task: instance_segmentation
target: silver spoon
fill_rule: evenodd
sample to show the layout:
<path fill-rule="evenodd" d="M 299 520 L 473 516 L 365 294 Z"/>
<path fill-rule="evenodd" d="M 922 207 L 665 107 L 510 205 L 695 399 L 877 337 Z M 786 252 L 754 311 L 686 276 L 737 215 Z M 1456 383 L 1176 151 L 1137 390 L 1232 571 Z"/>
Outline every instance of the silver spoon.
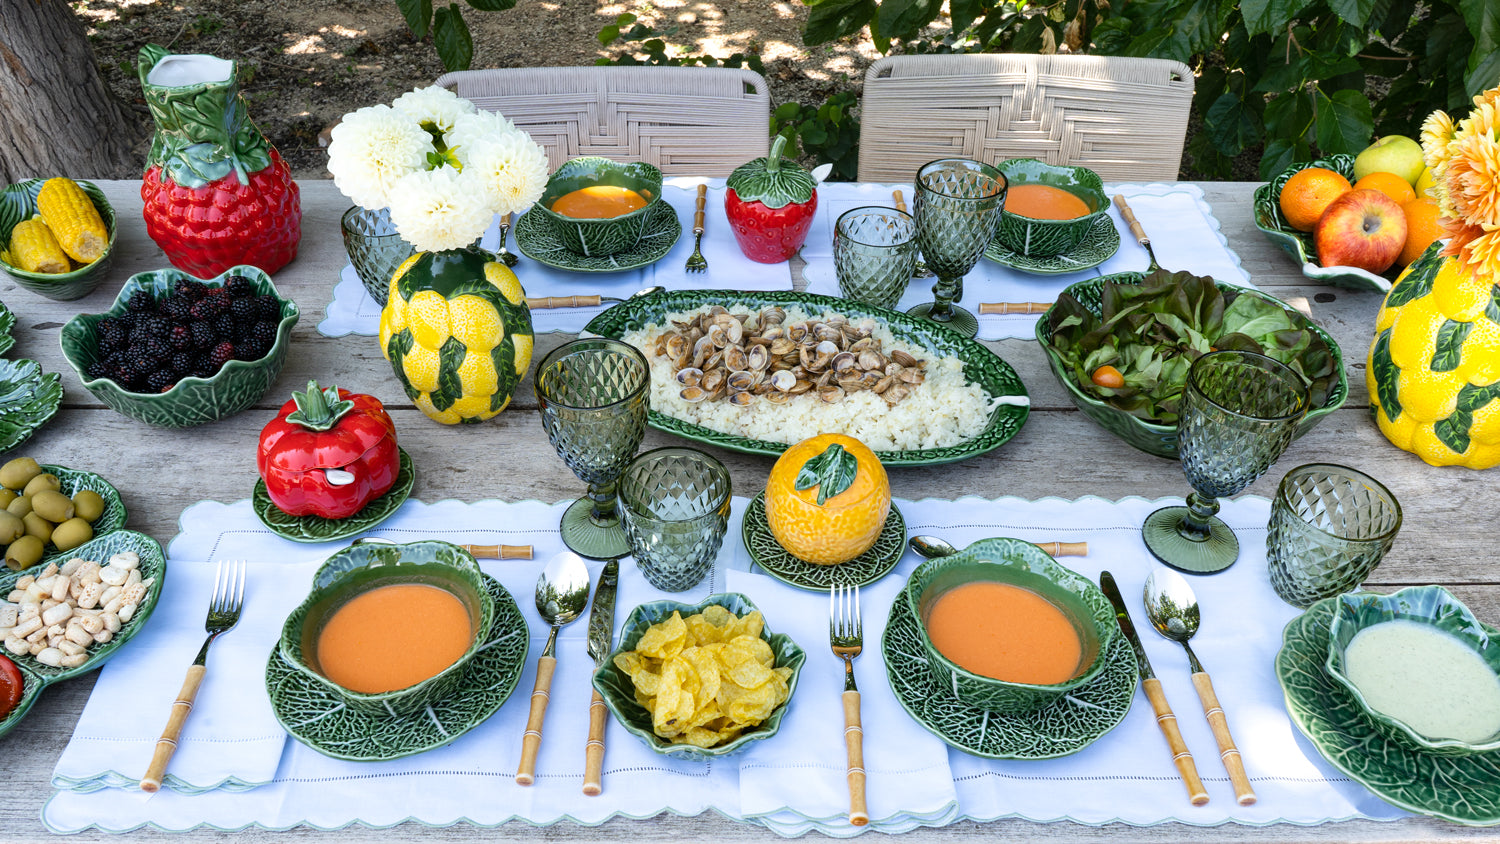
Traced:
<path fill-rule="evenodd" d="M 1211 679 L 1190 647 L 1189 641 L 1198 630 L 1200 623 L 1200 609 L 1195 594 L 1185 578 L 1173 570 L 1158 567 L 1147 579 L 1144 588 L 1144 601 L 1148 617 L 1157 631 L 1167 638 L 1180 643 L 1188 656 L 1193 682 L 1218 745 L 1221 757 L 1235 789 L 1239 805 L 1253 805 L 1257 798 L 1248 780 L 1240 753 L 1234 743 L 1225 716 L 1214 691 Z"/>
<path fill-rule="evenodd" d="M 541 617 L 552 626 L 542 654 L 538 660 L 536 677 L 516 780 L 519 785 L 528 786 L 535 782 L 535 768 L 556 660 L 554 655 L 556 639 L 560 628 L 578 618 L 586 605 L 590 589 L 589 576 L 583 558 L 570 551 L 565 551 L 551 558 L 538 579 L 535 600 Z"/>
<path fill-rule="evenodd" d="M 664 290 L 663 286 L 652 286 L 641 290 L 634 293 L 624 299 L 599 295 L 583 296 L 549 297 L 526 297 L 528 308 L 535 309 L 565 308 L 578 307 L 593 307 L 598 306 L 603 302 L 614 302 L 619 303 L 649 296 Z"/>
<path fill-rule="evenodd" d="M 513 216 L 507 212 L 501 219 L 499 227 L 500 240 L 499 247 L 495 255 L 508 267 L 515 267 L 519 261 L 518 256 L 508 251 L 506 247 L 506 243 Z"/>
<path fill-rule="evenodd" d="M 946 541 L 932 535 L 912 535 L 908 541 L 909 547 L 918 554 L 928 559 L 947 556 L 957 553 L 958 549 Z M 1036 543 L 1041 549 L 1054 556 L 1088 556 L 1087 542 L 1051 542 L 1049 543 Z"/>

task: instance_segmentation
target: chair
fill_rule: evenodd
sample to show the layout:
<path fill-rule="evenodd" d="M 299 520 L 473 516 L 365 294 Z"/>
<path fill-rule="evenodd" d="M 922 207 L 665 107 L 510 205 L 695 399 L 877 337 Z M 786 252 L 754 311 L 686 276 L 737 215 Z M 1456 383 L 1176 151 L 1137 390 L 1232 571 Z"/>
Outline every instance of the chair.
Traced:
<path fill-rule="evenodd" d="M 738 165 L 768 154 L 770 107 L 766 82 L 759 74 L 743 69 L 664 67 L 515 68 L 460 71 L 443 74 L 435 84 L 449 88 L 481 108 L 498 111 L 528 133 L 547 151 L 551 169 L 578 155 L 598 155 L 620 160 L 639 160 L 655 165 L 667 175 L 726 176 Z"/>
<path fill-rule="evenodd" d="M 862 102 L 858 178 L 862 181 L 909 182 L 920 165 L 939 157 L 963 157 L 993 163 L 1009 158 L 1026 157 L 1091 168 L 1106 181 L 1177 179 L 1193 91 L 1193 76 L 1187 65 L 1173 60 L 1070 55 L 974 54 L 888 57 L 875 62 L 866 73 Z"/>

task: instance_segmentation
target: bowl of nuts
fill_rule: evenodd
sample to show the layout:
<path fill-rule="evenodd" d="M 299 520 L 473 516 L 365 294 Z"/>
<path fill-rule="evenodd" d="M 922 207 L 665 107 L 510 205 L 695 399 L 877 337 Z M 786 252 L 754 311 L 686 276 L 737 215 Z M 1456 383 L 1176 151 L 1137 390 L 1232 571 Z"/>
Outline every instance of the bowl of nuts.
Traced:
<path fill-rule="evenodd" d="M 260 269 L 242 264 L 211 280 L 200 280 L 177 269 L 164 269 L 133 275 L 122 288 L 112 308 L 102 314 L 79 314 L 63 325 L 60 338 L 63 353 L 87 389 L 112 409 L 147 423 L 164 427 L 188 427 L 214 421 L 248 408 L 266 392 L 279 374 L 300 312 L 292 300 L 279 294 L 270 277 Z"/>
<path fill-rule="evenodd" d="M 0 578 L 0 634 L 5 654 L 14 664 L 22 678 L 22 694 L 16 706 L 0 718 L 0 736 L 12 729 L 23 718 L 43 687 L 90 671 L 100 666 L 145 625 L 156 604 L 165 579 L 166 559 L 160 545 L 150 537 L 131 530 L 118 530 L 96 538 L 73 549 L 71 558 L 60 565 L 56 562 L 25 572 L 5 572 Z"/>

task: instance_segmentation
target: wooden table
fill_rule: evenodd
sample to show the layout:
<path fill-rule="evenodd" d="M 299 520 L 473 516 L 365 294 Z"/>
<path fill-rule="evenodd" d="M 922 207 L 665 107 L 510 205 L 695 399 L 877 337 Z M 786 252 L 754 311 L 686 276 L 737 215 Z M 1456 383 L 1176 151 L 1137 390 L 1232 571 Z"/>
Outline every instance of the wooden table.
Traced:
<path fill-rule="evenodd" d="M 484 426 L 445 427 L 429 421 L 406 399 L 372 337 L 329 339 L 316 330 L 346 260 L 338 219 L 348 204 L 329 181 L 302 182 L 303 234 L 299 258 L 274 279 L 303 309 L 280 380 L 254 408 L 210 425 L 178 431 L 152 427 L 115 413 L 84 390 L 58 349 L 58 330 L 73 314 L 105 311 L 130 274 L 169 265 L 145 232 L 137 182 L 102 182 L 121 224 L 113 267 L 103 286 L 74 302 L 52 302 L 17 286 L 7 275 L 0 282 L 0 296 L 17 317 L 12 358 L 35 358 L 46 371 L 63 373 L 64 407 L 42 431 L 14 452 L 100 473 L 118 487 L 130 511 L 130 526 L 166 543 L 175 535 L 180 511 L 201 499 L 232 501 L 248 497 L 257 477 L 253 458 L 258 431 L 294 388 L 301 389 L 309 379 L 375 395 L 385 402 L 420 472 L 413 495 L 424 500 L 497 498 L 555 501 L 577 497 L 580 483 L 556 457 L 540 425 L 529 376 L 509 409 Z M 1433 468 L 1386 442 L 1370 419 L 1364 364 L 1381 295 L 1309 284 L 1290 260 L 1253 228 L 1250 183 L 1205 183 L 1200 186 L 1253 283 L 1310 313 L 1341 345 L 1351 386 L 1347 404 L 1291 447 L 1273 470 L 1247 491 L 1270 498 L 1284 469 L 1307 462 L 1328 461 L 1355 465 L 1385 483 L 1403 504 L 1404 520 L 1399 538 L 1369 585 L 1381 591 L 1430 582 L 1449 586 L 1487 622 L 1500 623 L 1500 585 L 1482 559 L 1482 533 L 1494 522 L 1499 474 Z M 1053 379 L 1036 342 L 1013 340 L 990 344 L 1023 378 L 1034 402 L 1029 422 L 1011 442 L 992 453 L 957 464 L 891 471 L 892 493 L 902 498 L 953 497 L 955 490 L 987 497 L 1180 496 L 1188 491 L 1178 465 L 1134 450 L 1081 415 Z M 968 822 L 908 834 L 908 841 L 949 839 L 978 833 L 1030 839 L 1192 841 L 1442 840 L 1496 835 L 1422 817 L 1394 823 L 1352 822 L 1310 827 L 1283 825 L 1259 829 L 1230 824 L 1208 829 L 1172 824 L 1146 828 L 1006 821 L 981 826 Z M 48 688 L 23 724 L 0 741 L 7 781 L 0 789 L 0 840 L 51 839 L 37 817 L 51 793 L 49 778 L 93 685 L 93 674 Z M 692 818 L 617 819 L 594 829 L 563 823 L 542 833 L 520 822 L 489 830 L 462 825 L 436 831 L 410 824 L 393 829 L 346 831 L 342 837 L 516 840 L 524 838 L 750 840 L 776 839 L 769 830 L 708 815 Z M 731 470 L 737 491 L 763 487 L 772 460 L 714 450 Z M 536 359 L 569 337 L 550 333 L 537 338 Z M 666 445 L 675 438 L 650 430 L 642 448 Z M 262 841 L 285 837 L 255 830 L 239 840 Z M 112 836 L 88 832 L 71 840 L 114 840 Z M 143 830 L 131 838 L 179 838 Z M 709 275 L 708 286 L 733 286 Z"/>

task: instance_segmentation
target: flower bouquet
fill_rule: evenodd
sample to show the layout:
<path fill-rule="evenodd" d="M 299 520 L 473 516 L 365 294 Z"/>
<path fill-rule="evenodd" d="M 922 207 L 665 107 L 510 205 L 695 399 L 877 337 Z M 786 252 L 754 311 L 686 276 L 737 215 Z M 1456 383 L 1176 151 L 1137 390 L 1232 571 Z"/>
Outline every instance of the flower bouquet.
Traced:
<path fill-rule="evenodd" d="M 1454 258 L 1460 268 L 1480 279 L 1500 279 L 1500 86 L 1474 97 L 1474 107 L 1469 116 L 1457 122 L 1443 110 L 1434 111 L 1422 125 L 1421 140 L 1425 160 L 1433 175 L 1434 185 L 1430 190 L 1438 204 L 1444 246 L 1440 255 Z"/>

